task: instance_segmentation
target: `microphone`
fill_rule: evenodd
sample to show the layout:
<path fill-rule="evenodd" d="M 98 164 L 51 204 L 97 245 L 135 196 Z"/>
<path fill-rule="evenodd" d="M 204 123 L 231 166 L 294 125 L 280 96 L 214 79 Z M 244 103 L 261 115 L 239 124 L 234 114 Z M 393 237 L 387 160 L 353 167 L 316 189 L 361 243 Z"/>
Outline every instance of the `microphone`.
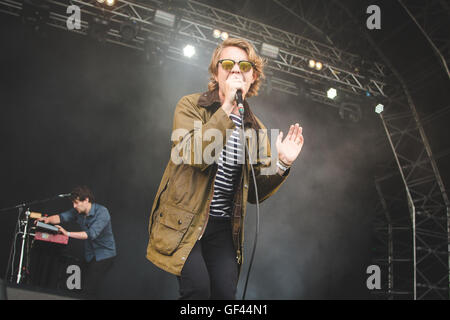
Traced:
<path fill-rule="evenodd" d="M 56 197 L 63 198 L 70 197 L 71 195 L 71 193 L 66 193 L 68 194 L 60 194 Z"/>
<path fill-rule="evenodd" d="M 242 117 L 244 114 L 244 107 L 243 103 L 242 90 L 240 89 L 238 89 L 236 93 L 236 99 L 239 110 L 239 112 L 241 115 Z"/>

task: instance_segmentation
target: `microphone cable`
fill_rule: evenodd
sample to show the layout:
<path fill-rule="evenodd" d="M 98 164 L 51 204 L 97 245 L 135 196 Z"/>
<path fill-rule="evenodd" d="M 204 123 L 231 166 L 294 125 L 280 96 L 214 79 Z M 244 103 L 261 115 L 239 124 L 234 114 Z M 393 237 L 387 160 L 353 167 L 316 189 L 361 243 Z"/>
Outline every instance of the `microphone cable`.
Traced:
<path fill-rule="evenodd" d="M 241 115 L 241 120 L 243 133 L 244 143 L 244 166 L 245 164 L 245 152 L 246 150 L 249 158 L 249 162 L 251 169 L 255 191 L 256 203 L 256 227 L 254 241 L 250 261 L 245 283 L 242 298 L 242 300 L 245 300 L 246 293 L 250 274 L 253 263 L 255 253 L 256 249 L 259 231 L 260 223 L 259 197 L 258 192 L 256 179 L 251 157 L 248 145 L 246 139 L 245 135 L 244 114 L 244 108 L 242 104 L 239 104 L 239 111 Z M 244 253 L 242 250 L 241 254 L 243 255 Z M 245 223 L 245 221 L 242 222 Z"/>

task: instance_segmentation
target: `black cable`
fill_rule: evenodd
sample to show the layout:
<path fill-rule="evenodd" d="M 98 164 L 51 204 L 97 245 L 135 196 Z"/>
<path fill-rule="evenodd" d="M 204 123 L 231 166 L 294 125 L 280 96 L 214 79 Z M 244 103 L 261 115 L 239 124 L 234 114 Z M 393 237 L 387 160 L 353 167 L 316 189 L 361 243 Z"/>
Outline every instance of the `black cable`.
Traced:
<path fill-rule="evenodd" d="M 245 150 L 247 151 L 249 159 L 249 163 L 251 168 L 253 179 L 255 189 L 256 205 L 256 226 L 254 242 L 248 270 L 243 293 L 242 300 L 245 300 L 248 282 L 253 262 L 258 238 L 259 230 L 259 223 L 260 219 L 259 210 L 259 199 L 257 186 L 256 179 L 252 162 L 248 146 L 246 142 L 245 132 L 244 119 L 242 112 L 241 114 L 241 118 L 243 134 L 244 142 L 244 166 L 245 164 Z M 245 253 L 241 252 L 242 256 Z"/>

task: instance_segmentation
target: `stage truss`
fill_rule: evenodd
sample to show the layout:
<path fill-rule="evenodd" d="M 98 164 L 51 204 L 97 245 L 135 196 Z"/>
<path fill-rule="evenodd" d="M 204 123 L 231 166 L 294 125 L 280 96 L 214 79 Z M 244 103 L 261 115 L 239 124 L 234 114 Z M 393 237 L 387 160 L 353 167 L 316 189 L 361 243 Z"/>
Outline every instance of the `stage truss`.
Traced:
<path fill-rule="evenodd" d="M 390 299 L 404 298 L 409 299 L 439 299 L 448 300 L 450 296 L 450 204 L 447 192 L 436 161 L 448 155 L 450 150 L 445 150 L 434 155 L 424 129 L 424 123 L 439 119 L 450 112 L 450 104 L 434 107 L 435 112 L 422 120 L 419 116 L 413 97 L 414 88 L 422 87 L 438 73 L 448 77 L 447 63 L 450 56 L 448 48 L 450 13 L 448 3 L 439 0 L 421 1 L 397 1 L 411 17 L 411 21 L 423 34 L 436 55 L 435 63 L 441 64 L 437 69 L 427 65 L 426 72 L 418 72 L 415 79 L 410 79 L 408 84 L 397 71 L 390 67 L 401 85 L 401 90 L 390 97 L 389 111 L 379 115 L 394 157 L 394 162 L 384 168 L 383 173 L 375 179 L 375 184 L 380 200 L 377 210 L 376 233 L 380 244 L 378 253 L 380 258 L 375 261 L 383 264 L 387 271 L 384 281 L 384 296 Z M 401 25 L 396 32 L 401 32 L 406 25 Z"/>
<path fill-rule="evenodd" d="M 50 13 L 48 25 L 68 31 L 66 23 L 69 15 L 65 12 L 69 4 L 73 4 L 81 7 L 81 29 L 69 31 L 87 35 L 92 17 L 102 17 L 110 22 L 110 28 L 107 33 L 105 41 L 139 50 L 144 50 L 144 43 L 148 40 L 164 48 L 166 58 L 194 65 L 204 65 L 204 59 L 208 59 L 219 41 L 212 36 L 215 28 L 228 32 L 230 37 L 240 37 L 249 40 L 259 52 L 263 42 L 280 48 L 276 58 L 266 57 L 268 64 L 266 68 L 271 89 L 292 95 L 298 96 L 306 93 L 310 99 L 334 107 L 347 108 L 327 98 L 326 89 L 332 86 L 349 97 L 357 100 L 368 95 L 382 98 L 386 97 L 386 69 L 383 64 L 369 61 L 355 54 L 346 52 L 329 45 L 320 43 L 301 36 L 194 1 L 182 1 L 182 6 L 176 6 L 177 1 L 168 2 L 152 0 L 137 2 L 118 0 L 116 6 L 109 8 L 99 5 L 95 0 L 83 1 L 78 0 L 66 1 L 46 0 Z M 120 24 L 126 21 L 134 21 L 141 27 L 138 36 L 131 41 L 125 41 L 120 35 Z M 23 1 L 9 0 L 0 0 L 0 11 L 21 17 Z M 176 15 L 175 25 L 170 27 L 154 22 L 156 9 Z M 195 45 L 201 54 L 189 59 L 183 56 L 183 46 L 189 43 Z M 322 62 L 324 68 L 319 71 L 309 68 L 308 64 L 310 59 Z"/>

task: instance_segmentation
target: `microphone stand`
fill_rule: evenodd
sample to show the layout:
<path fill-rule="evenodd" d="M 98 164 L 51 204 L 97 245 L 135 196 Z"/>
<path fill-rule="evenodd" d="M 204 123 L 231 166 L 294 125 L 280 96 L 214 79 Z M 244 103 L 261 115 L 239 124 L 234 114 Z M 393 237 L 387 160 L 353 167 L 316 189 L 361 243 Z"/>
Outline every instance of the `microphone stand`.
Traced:
<path fill-rule="evenodd" d="M 23 260 L 25 245 L 26 240 L 28 235 L 29 235 L 28 230 L 28 226 L 30 213 L 29 208 L 25 213 L 25 221 L 21 221 L 21 223 L 24 227 L 23 232 L 19 232 L 19 234 L 22 233 L 22 241 L 20 257 L 18 272 L 17 279 L 16 283 L 19 284 L 22 278 L 22 272 Z"/>
<path fill-rule="evenodd" d="M 23 278 L 22 273 L 23 262 L 24 258 L 25 246 L 27 239 L 29 235 L 34 235 L 29 232 L 29 226 L 30 214 L 29 207 L 33 205 L 45 203 L 61 198 L 65 198 L 71 194 L 61 194 L 56 196 L 49 198 L 41 200 L 32 201 L 25 203 L 20 204 L 11 207 L 0 209 L 0 213 L 18 209 L 19 212 L 17 221 L 13 235 L 13 239 L 11 247 L 6 270 L 4 280 L 7 281 L 8 274 L 10 266 L 14 269 L 14 266 L 10 264 L 14 259 L 13 255 L 15 255 L 15 247 L 18 235 L 22 233 L 22 239 L 20 257 L 16 283 L 19 284 Z M 25 207 L 29 208 L 25 212 L 25 219 L 21 221 L 21 217 Z M 11 277 L 9 281 L 13 282 L 12 281 L 14 274 L 14 270 L 12 270 Z M 23 231 L 21 231 L 21 227 L 23 227 Z"/>
<path fill-rule="evenodd" d="M 59 194 L 59 195 L 49 198 L 41 200 L 37 200 L 24 203 L 14 206 L 6 208 L 0 209 L 0 213 L 16 209 L 18 209 L 31 206 L 33 205 L 40 204 L 52 201 L 57 199 L 64 198 L 70 196 L 70 194 Z"/>

